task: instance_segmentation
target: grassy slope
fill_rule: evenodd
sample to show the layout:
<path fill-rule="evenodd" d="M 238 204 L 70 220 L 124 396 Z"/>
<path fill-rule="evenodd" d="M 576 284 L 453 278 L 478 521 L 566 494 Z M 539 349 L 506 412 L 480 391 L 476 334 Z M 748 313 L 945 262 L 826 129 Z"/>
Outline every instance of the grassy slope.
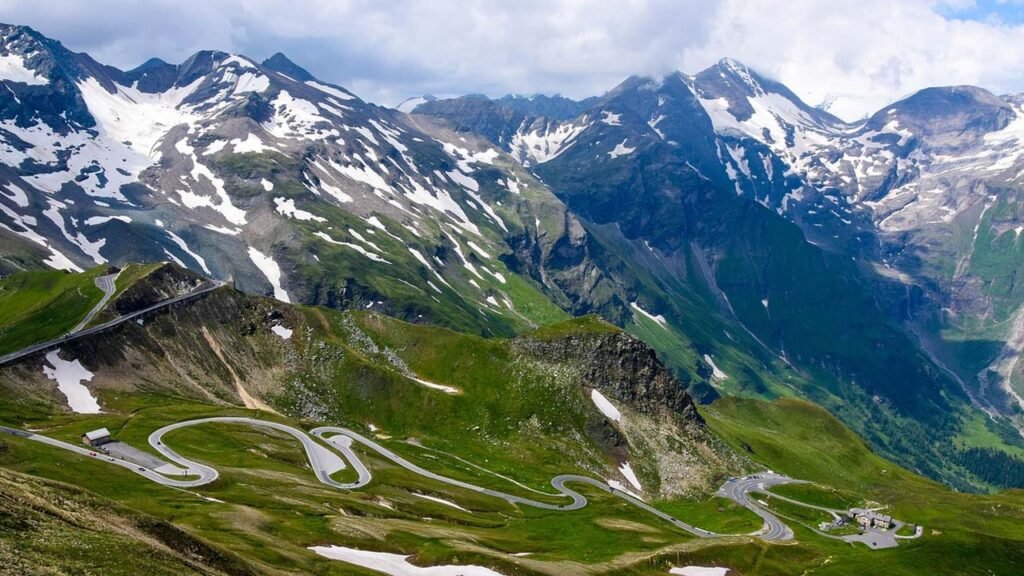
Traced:
<path fill-rule="evenodd" d="M 593 506 L 570 514 L 512 508 L 500 501 L 418 478 L 362 450 L 376 478 L 365 490 L 339 493 L 317 484 L 292 440 L 242 427 L 210 426 L 179 431 L 166 439 L 184 454 L 217 466 L 222 479 L 196 492 L 222 500 L 222 504 L 146 483 L 130 473 L 19 439 L 1 439 L 9 448 L 0 452 L 0 467 L 75 484 L 141 512 L 170 521 L 214 545 L 236 552 L 262 570 L 282 569 L 320 573 L 352 573 L 345 566 L 311 557 L 304 546 L 329 543 L 413 553 L 424 563 L 473 562 L 495 566 L 504 573 L 574 574 L 569 562 L 593 563 L 592 569 L 619 574 L 662 574 L 670 563 L 728 564 L 744 574 L 789 574 L 815 568 L 818 574 L 857 574 L 884 564 L 891 574 L 939 574 L 953 562 L 958 568 L 976 565 L 996 574 L 1017 574 L 1024 535 L 1024 497 L 1019 492 L 984 496 L 958 495 L 898 467 L 871 452 L 858 437 L 814 405 L 789 399 L 768 403 L 727 398 L 703 410 L 712 428 L 737 449 L 766 466 L 840 490 L 845 498 L 868 499 L 891 505 L 895 516 L 927 526 L 926 537 L 891 551 L 876 552 L 823 539 L 797 527 L 798 545 L 778 546 L 747 540 L 700 542 L 608 497 L 593 493 Z M 370 422 L 381 427 L 385 444 L 429 468 L 480 484 L 526 495 L 526 490 L 457 459 L 467 460 L 541 490 L 555 473 L 587 470 L 581 438 L 558 439 L 587 419 L 588 404 L 562 397 L 555 381 L 540 376 L 551 368 L 535 368 L 519 381 L 507 348 L 499 341 L 395 321 L 375 314 L 341 314 L 314 308 L 297 308 L 297 314 L 285 318 L 299 334 L 316 334 L 318 357 L 332 357 L 332 347 L 343 352 L 344 362 L 330 377 L 334 395 L 327 421 L 366 430 Z M 162 424 L 210 414 L 252 414 L 244 410 L 198 403 L 173 395 L 142 394 L 124 390 L 103 390 L 100 397 L 107 412 L 93 417 L 51 413 L 44 405 L 30 410 L 8 397 L 0 397 L 0 421 L 38 428 L 71 442 L 87 429 L 106 425 L 121 439 L 142 447 L 149 432 Z M 709 529 L 747 531 L 757 524 L 746 511 L 714 499 L 657 503 Z M 539 329 L 532 337 L 542 339 L 615 331 L 592 317 Z M 399 375 L 388 355 L 397 354 L 419 377 L 462 388 L 463 394 L 450 396 L 417 385 Z M 124 329 L 168 333 L 164 320 L 180 325 L 188 319 L 180 310 L 174 317 Z M 417 498 L 411 492 L 425 492 L 452 500 L 473 511 L 469 514 Z M 241 318 L 249 338 L 281 342 L 266 329 Z M 353 341 L 352 326 L 373 337 L 376 352 Z M 291 377 L 313 382 L 309 367 L 297 366 Z M 534 551 L 527 561 L 504 554 Z M 198 304 L 221 307 L 224 302 L 211 298 Z M 408 444 L 411 437 L 434 450 Z"/>
<path fill-rule="evenodd" d="M 1011 491 L 990 495 L 959 494 L 901 468 L 873 453 L 863 441 L 820 408 L 798 400 L 779 400 L 771 403 L 727 398 L 717 402 L 704 412 L 711 427 L 737 449 L 743 450 L 769 468 L 890 506 L 893 516 L 926 526 L 925 538 L 906 543 L 895 550 L 874 552 L 855 547 L 845 558 L 815 572 L 822 574 L 855 574 L 884 565 L 887 573 L 898 574 L 947 573 L 952 568 L 958 573 L 1016 574 L 1024 558 L 1024 492 Z M 836 546 L 821 540 L 822 550 L 830 550 Z"/>
<path fill-rule="evenodd" d="M 19 273 L 0 280 L 0 354 L 11 352 L 33 344 L 61 336 L 76 326 L 81 319 L 99 302 L 103 294 L 95 285 L 94 279 L 107 271 L 104 265 L 79 274 L 71 274 L 61 271 L 50 270 Z M 129 264 L 124 266 L 115 283 L 115 292 L 109 302 L 114 302 L 124 291 L 164 264 L 153 263 L 149 264 Z M 108 306 L 94 317 L 90 325 L 94 325 L 113 318 Z"/>
<path fill-rule="evenodd" d="M 212 543 L 230 549 L 261 566 L 324 573 L 349 573 L 336 564 L 319 560 L 302 549 L 308 545 L 330 543 L 419 554 L 418 559 L 426 563 L 475 561 L 493 565 L 497 561 L 456 551 L 468 543 L 507 553 L 533 552 L 532 560 L 554 563 L 570 560 L 591 563 L 605 563 L 627 552 L 650 551 L 691 538 L 615 499 L 584 488 L 593 505 L 577 513 L 561 513 L 509 506 L 501 501 L 419 478 L 357 447 L 375 474 L 372 485 L 355 492 L 334 491 L 319 484 L 307 468 L 297 444 L 289 438 L 240 426 L 212 425 L 169 433 L 165 440 L 184 455 L 215 465 L 223 474 L 218 481 L 197 491 L 225 502 L 208 502 L 185 492 L 170 490 L 142 481 L 130 473 L 18 439 L 4 439 L 11 447 L 0 456 L 2 466 L 31 474 L 68 480 L 139 510 L 168 519 Z M 166 398 L 122 397 L 116 413 L 98 417 L 60 419 L 49 433 L 70 440 L 81 430 L 106 423 L 118 438 L 141 447 L 148 432 L 162 423 L 212 414 L 253 414 L 242 410 L 228 410 Z M 503 480 L 472 470 L 463 470 L 461 476 L 479 483 L 525 495 L 529 493 Z M 414 497 L 411 492 L 424 492 L 457 502 L 472 512 L 463 512 Z M 418 450 L 396 440 L 388 443 L 395 450 L 414 457 Z M 719 519 L 727 525 L 750 527 L 742 510 L 734 520 Z M 446 467 L 428 459 L 424 464 L 446 473 Z M 703 517 L 710 513 L 699 504 L 688 505 Z M 493 458 L 479 460 L 488 467 L 497 465 Z M 516 474 L 521 481 L 542 474 Z"/>
<path fill-rule="evenodd" d="M 796 487 L 779 492 L 831 504 L 835 487 L 844 501 L 867 499 L 890 505 L 896 517 L 926 525 L 926 537 L 885 552 L 826 540 L 797 527 L 797 545 L 768 545 L 754 541 L 705 542 L 693 540 L 610 498 L 590 492 L 592 507 L 566 514 L 511 507 L 496 500 L 418 478 L 360 449 L 376 477 L 369 487 L 352 493 L 329 490 L 315 482 L 292 439 L 239 426 L 215 425 L 178 431 L 165 439 L 186 456 L 216 465 L 223 478 L 196 491 L 225 502 L 211 502 L 144 482 L 129 473 L 17 439 L 3 439 L 10 447 L 0 455 L 1 466 L 44 477 L 67 480 L 147 514 L 167 519 L 215 545 L 234 551 L 264 570 L 274 567 L 318 573 L 355 573 L 308 555 L 304 546 L 328 543 L 414 553 L 422 563 L 473 562 L 493 566 L 507 574 L 528 573 L 518 561 L 501 553 L 533 552 L 530 566 L 539 573 L 561 574 L 567 561 L 589 563 L 617 574 L 659 574 L 670 565 L 702 564 L 729 565 L 743 574 L 792 574 L 815 568 L 815 574 L 860 574 L 884 565 L 890 574 L 967 573 L 1015 575 L 1024 554 L 1024 493 L 983 496 L 957 494 L 900 468 L 871 453 L 858 438 L 819 408 L 799 401 L 783 400 L 773 403 L 725 398 L 704 411 L 708 421 L 727 441 L 773 469 L 817 481 L 828 488 Z M 185 402 L 180 399 L 123 395 L 111 401 L 108 416 L 51 418 L 52 434 L 71 440 L 82 430 L 103 423 L 118 437 L 140 446 L 148 432 L 162 423 L 210 414 L 253 413 Z M 746 514 L 723 501 L 679 501 L 659 505 L 712 529 L 746 531 L 757 525 Z M 393 438 L 390 447 L 446 474 L 457 466 L 451 459 L 423 457 L 423 452 Z M 519 493 L 525 492 L 503 480 L 464 466 L 457 474 L 478 483 Z M 452 500 L 473 512 L 467 513 L 419 499 L 411 492 L 424 492 Z M 539 480 L 544 471 L 510 471 L 517 480 Z M 462 453 L 489 468 L 498 464 L 493 457 Z"/>
<path fill-rule="evenodd" d="M 36 271 L 16 274 L 0 280 L 0 354 L 11 352 L 32 344 L 62 335 L 75 326 L 102 297 L 102 292 L 94 285 L 94 278 L 104 272 L 104 267 L 98 267 L 82 274 L 70 274 L 60 271 Z"/>
<path fill-rule="evenodd" d="M 0 573 L 26 575 L 65 573 L 94 573 L 114 576 L 144 573 L 156 576 L 190 573 L 215 574 L 253 574 L 247 565 L 232 555 L 215 550 L 164 521 L 135 511 L 73 485 L 50 482 L 0 468 Z"/>

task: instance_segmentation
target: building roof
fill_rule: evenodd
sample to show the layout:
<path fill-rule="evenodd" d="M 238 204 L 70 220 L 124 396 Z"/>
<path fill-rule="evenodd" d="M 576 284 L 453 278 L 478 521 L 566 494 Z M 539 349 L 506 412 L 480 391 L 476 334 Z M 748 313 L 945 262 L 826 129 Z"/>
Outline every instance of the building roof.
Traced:
<path fill-rule="evenodd" d="M 101 428 L 90 432 L 86 432 L 84 436 L 91 441 L 101 438 L 108 437 L 110 436 L 110 432 L 105 428 Z"/>

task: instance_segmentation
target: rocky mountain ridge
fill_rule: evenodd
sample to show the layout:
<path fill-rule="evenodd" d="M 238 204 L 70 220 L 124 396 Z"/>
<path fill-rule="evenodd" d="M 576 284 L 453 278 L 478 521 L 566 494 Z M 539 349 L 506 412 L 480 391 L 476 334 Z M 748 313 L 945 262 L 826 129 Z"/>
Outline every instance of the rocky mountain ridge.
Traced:
<path fill-rule="evenodd" d="M 921 335 L 935 334 L 925 305 L 944 293 L 942 281 L 903 283 L 901 274 L 928 279 L 905 266 L 913 251 L 896 252 L 856 194 L 819 184 L 863 172 L 857 187 L 884 178 L 861 166 L 858 154 L 906 168 L 915 139 L 899 136 L 902 127 L 868 122 L 858 129 L 794 100 L 792 92 L 731 60 L 701 74 L 629 79 L 604 96 L 581 102 L 556 97 L 438 100 L 422 103 L 412 115 L 369 104 L 343 88 L 320 81 L 279 53 L 260 63 L 241 55 L 203 50 L 177 66 L 154 59 L 129 72 L 102 65 L 26 28 L 3 27 L 0 109 L 0 235 L 6 270 L 35 265 L 75 270 L 109 262 L 169 260 L 252 293 L 272 295 L 279 300 L 374 312 L 488 336 L 514 336 L 573 315 L 596 313 L 648 341 L 685 389 L 704 402 L 733 393 L 766 397 L 799 394 L 826 406 L 882 451 L 937 478 L 971 489 L 977 480 L 950 455 L 951 441 L 984 416 L 970 405 L 973 389 L 962 381 L 996 361 L 998 375 L 1016 371 L 1012 349 L 964 362 Z M 1005 313 L 1013 305 L 972 297 L 987 289 L 961 274 L 963 299 Z M 1014 125 L 1007 110 L 986 100 L 996 115 L 995 125 L 966 114 L 979 129 Z M 982 426 L 993 443 L 1006 440 L 1002 416 Z M 985 211 L 1011 230 L 1010 207 Z M 921 136 L 943 147 L 949 129 Z M 914 261 L 941 269 L 946 263 L 917 256 Z M 907 105 L 906 122 L 921 108 Z"/>

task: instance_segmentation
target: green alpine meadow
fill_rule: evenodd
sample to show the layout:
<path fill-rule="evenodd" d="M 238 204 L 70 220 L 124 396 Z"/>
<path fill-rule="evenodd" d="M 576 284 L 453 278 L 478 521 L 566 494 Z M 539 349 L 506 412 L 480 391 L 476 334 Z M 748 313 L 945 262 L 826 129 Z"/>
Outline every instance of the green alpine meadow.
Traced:
<path fill-rule="evenodd" d="M 1020 575 L 1024 569 L 1024 287 L 1024 84 L 1020 84 L 1024 14 L 1012 3 L 937 6 L 927 2 L 773 6 L 772 2 L 605 3 L 403 2 L 380 4 L 319 2 L 134 3 L 112 0 L 91 6 L 0 5 L 0 74 L 0 575 L 248 575 L 529 576 Z"/>

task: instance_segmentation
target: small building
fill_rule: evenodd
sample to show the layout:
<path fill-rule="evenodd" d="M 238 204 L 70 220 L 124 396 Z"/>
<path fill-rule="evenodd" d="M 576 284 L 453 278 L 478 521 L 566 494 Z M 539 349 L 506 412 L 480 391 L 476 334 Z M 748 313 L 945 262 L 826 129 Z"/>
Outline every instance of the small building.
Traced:
<path fill-rule="evenodd" d="M 82 436 L 82 442 L 89 446 L 98 447 L 111 442 L 110 433 L 107 428 L 102 428 L 85 433 Z"/>
<path fill-rule="evenodd" d="M 884 530 L 888 530 L 893 526 L 892 517 L 888 515 L 880 514 L 871 510 L 857 511 L 856 518 L 857 523 L 864 528 L 876 528 Z"/>

